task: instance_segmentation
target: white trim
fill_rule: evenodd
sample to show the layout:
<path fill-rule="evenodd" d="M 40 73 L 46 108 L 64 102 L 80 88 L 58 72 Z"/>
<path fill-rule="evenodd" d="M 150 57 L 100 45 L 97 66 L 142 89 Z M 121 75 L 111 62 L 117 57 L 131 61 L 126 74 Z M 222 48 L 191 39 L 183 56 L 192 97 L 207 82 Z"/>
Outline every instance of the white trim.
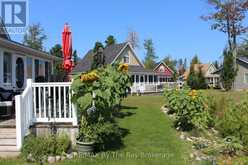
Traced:
<path fill-rule="evenodd" d="M 120 51 L 111 63 L 112 64 L 116 61 L 126 48 L 128 46 L 129 46 L 131 51 L 132 51 L 133 54 L 136 59 L 140 64 L 141 65 L 144 67 L 146 67 L 144 65 L 137 56 L 134 50 L 128 41 L 126 44 Z"/>
<path fill-rule="evenodd" d="M 13 51 L 15 51 L 19 53 L 26 54 L 31 54 L 35 57 L 46 58 L 44 59 L 51 60 L 62 60 L 61 58 L 51 55 L 48 54 L 42 51 L 36 50 L 29 47 L 28 47 L 16 42 L 7 40 L 2 38 L 0 38 L 0 46 L 10 49 Z"/>
<path fill-rule="evenodd" d="M 2 86 L 3 82 L 3 52 L 0 48 L 0 88 Z"/>
<path fill-rule="evenodd" d="M 162 61 L 152 70 L 155 71 L 161 64 L 165 65 L 174 75 L 174 71 L 167 65 Z"/>

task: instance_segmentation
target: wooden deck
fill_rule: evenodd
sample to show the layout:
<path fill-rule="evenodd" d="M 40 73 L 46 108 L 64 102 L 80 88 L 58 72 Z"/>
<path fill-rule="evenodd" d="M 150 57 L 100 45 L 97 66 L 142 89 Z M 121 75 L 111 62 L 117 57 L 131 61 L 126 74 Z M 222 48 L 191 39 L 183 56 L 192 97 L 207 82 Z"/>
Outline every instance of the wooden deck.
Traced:
<path fill-rule="evenodd" d="M 15 128 L 16 127 L 16 123 L 15 119 L 0 119 L 0 128 Z"/>

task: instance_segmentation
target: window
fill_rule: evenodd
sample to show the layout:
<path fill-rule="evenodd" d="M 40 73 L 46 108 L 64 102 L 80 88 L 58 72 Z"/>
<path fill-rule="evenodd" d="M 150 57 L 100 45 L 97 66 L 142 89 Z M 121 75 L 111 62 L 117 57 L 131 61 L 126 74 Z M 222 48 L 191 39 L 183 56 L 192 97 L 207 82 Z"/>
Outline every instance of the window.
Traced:
<path fill-rule="evenodd" d="M 45 80 L 45 62 L 41 60 L 35 59 L 35 81 L 38 82 L 44 82 Z"/>
<path fill-rule="evenodd" d="M 248 83 L 248 73 L 245 73 L 245 78 L 244 76 L 245 80 L 245 83 Z"/>
<path fill-rule="evenodd" d="M 27 57 L 27 77 L 28 79 L 32 79 L 33 75 L 32 77 L 32 72 L 33 68 L 32 70 L 33 62 L 31 57 Z"/>
<path fill-rule="evenodd" d="M 51 63 L 46 61 L 45 64 L 45 80 L 48 81 L 49 81 L 49 80 L 51 73 Z"/>
<path fill-rule="evenodd" d="M 17 57 L 16 64 L 16 84 L 18 88 L 22 88 L 24 84 L 24 64 L 23 59 L 19 57 L 18 59 Z"/>
<path fill-rule="evenodd" d="M 126 53 L 123 58 L 124 62 L 125 63 L 129 63 L 129 57 L 128 53 Z"/>
<path fill-rule="evenodd" d="M 4 62 L 3 75 L 3 77 L 4 81 L 2 81 L 6 84 L 11 84 L 12 82 L 12 57 L 10 53 L 4 52 L 4 58 L 3 56 L 4 60 L 3 58 Z"/>

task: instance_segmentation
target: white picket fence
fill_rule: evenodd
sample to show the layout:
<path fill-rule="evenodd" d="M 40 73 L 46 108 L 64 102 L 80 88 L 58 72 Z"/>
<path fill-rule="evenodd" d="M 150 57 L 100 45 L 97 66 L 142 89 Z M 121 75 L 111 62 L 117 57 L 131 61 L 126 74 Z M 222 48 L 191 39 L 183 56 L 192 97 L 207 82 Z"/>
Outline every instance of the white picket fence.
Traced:
<path fill-rule="evenodd" d="M 76 110 L 75 106 L 71 102 L 72 93 L 71 88 L 71 82 L 63 82 L 41 83 L 32 83 L 32 80 L 28 80 L 26 89 L 24 91 L 21 95 L 16 96 L 15 100 L 16 104 L 16 126 L 17 148 L 20 149 L 24 138 L 28 133 L 29 129 L 32 124 L 39 123 L 47 123 L 51 122 L 60 123 L 70 123 L 75 126 L 77 125 L 77 117 Z"/>

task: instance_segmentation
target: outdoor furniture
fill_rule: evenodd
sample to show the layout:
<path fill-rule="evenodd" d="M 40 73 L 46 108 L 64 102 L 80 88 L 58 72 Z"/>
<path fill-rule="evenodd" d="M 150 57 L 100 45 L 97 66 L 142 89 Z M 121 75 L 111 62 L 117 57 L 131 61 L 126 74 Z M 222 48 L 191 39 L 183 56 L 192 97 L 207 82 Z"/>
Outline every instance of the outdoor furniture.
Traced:
<path fill-rule="evenodd" d="M 12 90 L 7 90 L 3 88 L 0 88 L 0 117 L 9 117 L 13 114 L 12 113 L 13 108 L 14 96 L 18 93 L 20 92 L 15 92 Z"/>

